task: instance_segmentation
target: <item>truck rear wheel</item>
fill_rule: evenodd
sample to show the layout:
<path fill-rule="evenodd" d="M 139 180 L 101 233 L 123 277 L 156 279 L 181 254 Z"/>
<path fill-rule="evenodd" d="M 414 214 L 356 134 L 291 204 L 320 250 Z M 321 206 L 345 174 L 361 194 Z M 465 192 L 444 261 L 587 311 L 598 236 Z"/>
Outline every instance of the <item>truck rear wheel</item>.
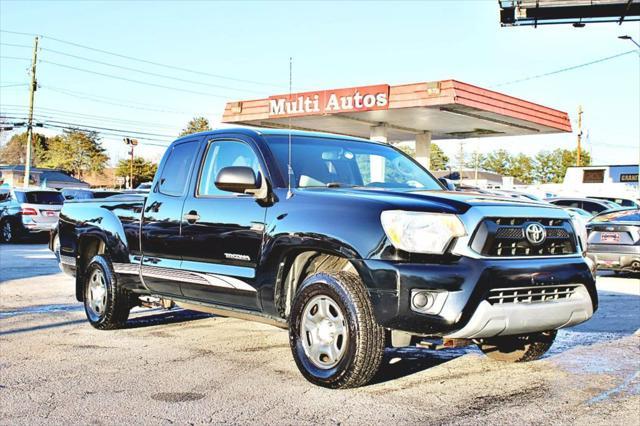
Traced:
<path fill-rule="evenodd" d="M 127 321 L 131 305 L 131 295 L 125 290 L 120 288 L 110 262 L 106 256 L 102 255 L 96 255 L 91 261 L 86 269 L 84 291 L 84 305 L 86 316 L 93 327 L 102 330 L 114 329 L 121 328 Z"/>
<path fill-rule="evenodd" d="M 482 340 L 478 342 L 478 346 L 482 352 L 490 358 L 495 360 L 507 362 L 524 362 L 536 360 L 542 357 L 551 347 L 555 339 L 557 332 L 556 330 L 517 336 L 501 336 Z"/>
<path fill-rule="evenodd" d="M 376 322 L 368 294 L 360 278 L 355 274 L 344 272 L 336 273 L 319 273 L 309 276 L 302 284 L 293 302 L 289 326 L 289 337 L 293 356 L 299 369 L 306 379 L 317 385 L 330 388 L 348 388 L 360 386 L 369 382 L 377 372 L 381 363 L 384 349 L 385 335 L 384 329 Z"/>

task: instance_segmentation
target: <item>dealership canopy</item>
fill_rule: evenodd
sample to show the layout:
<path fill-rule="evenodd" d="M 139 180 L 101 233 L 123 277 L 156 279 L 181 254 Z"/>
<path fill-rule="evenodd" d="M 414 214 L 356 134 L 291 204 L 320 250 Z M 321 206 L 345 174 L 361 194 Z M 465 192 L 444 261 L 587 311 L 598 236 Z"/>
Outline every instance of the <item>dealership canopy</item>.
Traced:
<path fill-rule="evenodd" d="M 263 99 L 228 102 L 221 122 L 263 127 L 289 128 L 328 132 L 369 138 L 386 142 L 392 140 L 397 141 L 416 140 L 416 158 L 428 166 L 428 150 L 431 139 L 450 139 L 545 134 L 571 131 L 571 124 L 567 113 L 500 93 L 454 80 L 438 81 L 392 86 L 388 84 L 277 95 Z"/>

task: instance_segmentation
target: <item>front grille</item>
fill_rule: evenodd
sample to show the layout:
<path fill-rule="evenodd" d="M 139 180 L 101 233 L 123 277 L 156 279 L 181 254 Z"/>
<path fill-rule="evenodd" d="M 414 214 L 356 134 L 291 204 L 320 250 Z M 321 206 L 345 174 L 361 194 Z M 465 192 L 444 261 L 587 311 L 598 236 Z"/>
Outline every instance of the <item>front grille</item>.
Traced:
<path fill-rule="evenodd" d="M 472 249 L 483 256 L 492 257 L 546 256 L 555 256 L 573 254 L 577 252 L 575 235 L 569 220 L 561 219 L 537 218 L 488 218 L 483 220 L 474 234 L 471 244 Z M 532 224 L 536 224 L 544 228 L 546 236 L 543 241 L 536 243 L 531 242 L 527 237 L 526 232 L 527 227 Z"/>
<path fill-rule="evenodd" d="M 577 284 L 568 284 L 566 285 L 547 285 L 524 287 L 491 289 L 488 293 L 486 300 L 491 304 L 526 303 L 548 302 L 568 299 L 574 294 L 579 285 Z"/>

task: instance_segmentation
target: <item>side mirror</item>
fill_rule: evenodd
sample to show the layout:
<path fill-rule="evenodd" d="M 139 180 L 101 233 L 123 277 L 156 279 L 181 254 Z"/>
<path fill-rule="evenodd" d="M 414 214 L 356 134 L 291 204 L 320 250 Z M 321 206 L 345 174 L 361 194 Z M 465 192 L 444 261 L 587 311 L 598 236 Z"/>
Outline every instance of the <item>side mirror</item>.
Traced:
<path fill-rule="evenodd" d="M 232 166 L 221 169 L 216 178 L 215 184 L 218 189 L 225 191 L 240 193 L 244 193 L 248 190 L 255 190 L 260 188 L 260 182 L 258 178 L 255 174 L 252 168 L 241 166 Z"/>
<path fill-rule="evenodd" d="M 451 191 L 455 191 L 455 185 L 449 180 L 443 177 L 438 178 L 438 179 L 443 186 L 448 190 Z"/>

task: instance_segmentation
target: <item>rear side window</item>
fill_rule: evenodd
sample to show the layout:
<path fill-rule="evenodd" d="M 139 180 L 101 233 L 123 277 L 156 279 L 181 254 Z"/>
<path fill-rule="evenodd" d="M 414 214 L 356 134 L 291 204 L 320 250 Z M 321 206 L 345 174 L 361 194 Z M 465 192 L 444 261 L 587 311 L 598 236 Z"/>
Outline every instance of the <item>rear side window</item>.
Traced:
<path fill-rule="evenodd" d="M 16 192 L 18 200 L 22 203 L 38 204 L 51 205 L 60 205 L 64 203 L 64 198 L 62 194 L 58 192 L 42 191 L 32 191 L 28 192 Z"/>
<path fill-rule="evenodd" d="M 601 212 L 605 210 L 607 210 L 607 208 L 599 204 L 591 202 L 585 202 L 587 201 L 583 202 L 583 209 L 594 215 L 596 215 Z"/>
<path fill-rule="evenodd" d="M 191 141 L 176 145 L 172 148 L 164 165 L 160 179 L 159 192 L 168 195 L 179 196 L 184 194 L 192 164 L 198 148 L 198 141 Z"/>
<path fill-rule="evenodd" d="M 552 203 L 556 205 L 563 206 L 578 208 L 582 208 L 581 203 L 578 201 L 564 200 L 560 200 L 556 201 L 552 201 Z"/>

